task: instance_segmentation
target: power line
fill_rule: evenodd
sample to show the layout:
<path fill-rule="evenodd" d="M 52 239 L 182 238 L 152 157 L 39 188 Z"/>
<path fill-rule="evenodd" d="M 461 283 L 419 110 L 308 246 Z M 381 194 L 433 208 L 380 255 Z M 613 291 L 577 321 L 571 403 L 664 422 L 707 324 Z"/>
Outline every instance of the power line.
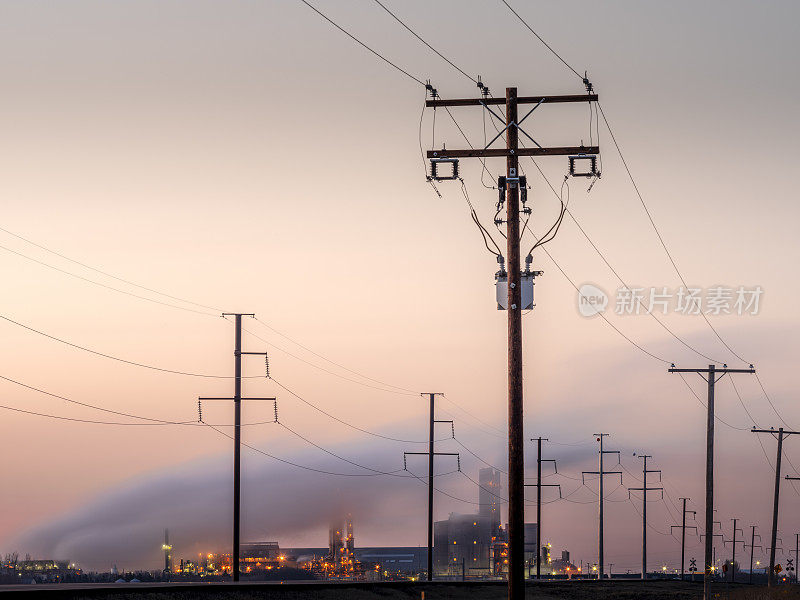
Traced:
<path fill-rule="evenodd" d="M 148 421 L 155 424 L 178 425 L 186 424 L 191 422 L 181 422 L 145 417 L 129 413 L 109 409 L 79 401 L 32 386 L 0 374 L 0 379 L 24 388 L 55 398 L 74 404 L 100 411 L 116 415 Z M 42 415 L 46 417 L 52 415 Z M 28 411 L 19 411 L 23 413 Z"/>
<path fill-rule="evenodd" d="M 266 323 L 257 317 L 254 317 L 256 321 L 266 328 L 317 357 L 331 364 L 360 377 L 387 387 L 392 388 L 415 395 L 419 394 L 415 390 L 391 384 L 369 376 L 349 368 L 328 358 L 306 346 L 295 340 Z"/>
<path fill-rule="evenodd" d="M 102 421 L 76 418 L 56 415 L 27 410 L 4 405 L 0 405 L 0 409 L 36 416 L 59 420 L 83 423 L 108 425 L 123 426 L 153 426 L 176 425 L 199 425 L 195 422 L 153 422 L 139 423 Z"/>
<path fill-rule="evenodd" d="M 586 240 L 609 269 L 625 288 L 630 289 L 628 285 L 618 272 L 611 264 L 603 253 L 585 230 L 573 213 L 569 209 L 568 204 L 565 205 L 561 196 L 556 190 L 544 173 L 536 160 L 532 156 L 530 158 L 534 165 L 555 196 L 562 203 L 562 209 L 561 216 L 568 214 Z M 651 317 L 670 335 L 688 349 L 700 356 L 712 362 L 721 363 L 722 361 L 716 360 L 700 351 L 691 345 L 673 331 L 649 308 L 639 303 Z M 531 251 L 542 245 L 541 241 L 537 241 Z M 555 224 L 560 226 L 560 219 Z"/>
<path fill-rule="evenodd" d="M 304 398 L 287 387 L 272 377 L 270 379 L 279 387 L 305 404 L 324 415 L 352 429 L 371 436 L 395 442 L 423 444 L 427 444 L 428 440 L 410 440 L 397 438 L 370 431 L 352 424 L 326 411 L 320 407 Z"/>
<path fill-rule="evenodd" d="M 426 86 L 424 82 L 382 55 L 339 25 L 326 15 L 319 10 L 306 0 L 299 0 L 304 4 L 340 31 L 381 60 L 409 78 L 421 85 Z"/>
<path fill-rule="evenodd" d="M 465 445 L 457 438 L 453 437 L 452 439 L 461 447 L 471 455 L 482 463 L 506 475 L 508 474 L 507 471 L 500 468 L 485 460 L 478 455 Z"/>
<path fill-rule="evenodd" d="M 702 406 L 707 409 L 707 405 L 694 390 L 685 378 L 683 373 L 678 373 L 680 377 L 683 381 L 689 390 Z M 732 429 L 739 431 L 750 431 L 750 428 L 746 427 L 738 427 L 730 424 L 717 415 L 715 410 L 714 418 L 721 423 Z"/>
<path fill-rule="evenodd" d="M 309 439 L 278 420 L 278 424 L 292 434 L 312 446 L 342 461 L 352 465 L 372 472 L 378 474 L 402 477 L 406 477 L 408 476 L 398 475 L 396 471 L 385 471 L 366 466 L 346 458 L 327 449 Z"/>
<path fill-rule="evenodd" d="M 243 328 L 243 331 L 262 341 L 270 347 L 279 351 L 299 361 L 321 371 L 350 382 L 369 388 L 384 392 L 405 395 L 412 395 L 416 396 L 418 394 L 391 389 L 387 389 L 357 380 L 340 374 L 313 363 L 298 356 L 276 345 L 247 328 Z"/>
<path fill-rule="evenodd" d="M 109 409 L 50 392 L 0 374 L 0 379 L 32 391 L 87 408 L 120 416 L 143 420 L 149 422 L 141 424 L 171 425 L 198 425 L 197 421 L 176 421 L 153 418 L 125 412 Z M 8 409 L 35 415 L 67 420 L 73 420 L 83 422 L 93 422 L 105 424 L 117 424 L 126 425 L 126 423 L 110 423 L 77 419 L 33 412 L 9 407 L 1 407 Z M 250 426 L 259 425 L 274 422 L 271 420 L 243 424 L 243 426 Z M 228 427 L 233 425 L 227 424 L 220 424 L 217 426 L 223 426 Z M 127 425 L 135 425 L 138 423 L 127 423 Z"/>
<path fill-rule="evenodd" d="M 478 85 L 478 80 L 468 74 L 440 52 L 425 40 L 388 8 L 379 0 L 373 0 L 390 15 L 403 27 L 428 48 L 460 73 Z"/>
<path fill-rule="evenodd" d="M 196 306 L 200 308 L 205 308 L 219 313 L 223 310 L 217 308 L 165 293 L 149 287 L 131 281 L 72 258 L 52 249 L 4 228 L 0 227 L 0 231 L 5 233 L 36 247 L 65 260 L 97 273 L 135 287 L 175 300 Z"/>
<path fill-rule="evenodd" d="M 661 245 L 674 269 L 685 288 L 689 287 L 682 273 L 678 267 L 663 238 L 641 193 L 629 167 L 603 109 L 602 105 L 598 102 L 598 106 L 600 113 L 607 128 L 618 154 L 651 225 L 658 238 Z M 721 336 L 720 334 L 710 321 L 705 313 L 701 311 L 700 314 L 722 344 L 731 354 L 744 363 L 750 364 L 731 348 L 731 347 Z"/>
<path fill-rule="evenodd" d="M 788 427 L 791 428 L 791 427 L 783 418 L 776 408 L 766 390 L 757 373 L 756 375 L 756 379 L 766 399 L 778 418 Z"/>
<path fill-rule="evenodd" d="M 646 349 L 634 341 L 613 324 L 604 314 L 598 312 L 597 314 L 622 337 L 631 344 L 645 354 L 657 360 L 666 364 L 671 364 L 672 362 L 656 355 Z M 578 293 L 580 294 L 580 290 L 577 286 L 556 261 L 545 247 L 541 247 L 541 250 L 547 255 L 550 260 Z"/>
<path fill-rule="evenodd" d="M 215 375 L 198 373 L 169 369 L 125 359 L 91 349 L 44 332 L 22 323 L 4 315 L 0 314 L 0 318 L 12 324 L 44 337 L 61 343 L 76 349 L 98 356 L 126 364 L 166 373 L 205 378 L 226 379 L 230 379 L 235 376 Z M 258 376 L 247 376 L 243 378 L 264 378 L 263 374 Z"/>
<path fill-rule="evenodd" d="M 501 0 L 506 7 L 511 11 L 532 34 L 559 60 L 580 79 L 583 80 L 586 79 L 569 64 L 527 23 L 505 0 Z"/>
<path fill-rule="evenodd" d="M 96 281 L 71 272 L 31 257 L 7 247 L 0 245 L 0 249 L 40 265 L 108 290 L 157 304 L 185 311 L 208 316 L 216 316 L 215 314 L 208 312 L 181 306 L 158 300 L 130 292 L 111 286 Z"/>
<path fill-rule="evenodd" d="M 241 442 L 242 445 L 255 452 L 282 463 L 298 468 L 322 474 L 347 477 L 370 477 L 383 475 L 380 473 L 343 473 L 326 470 L 299 464 L 276 456 L 244 442 Z M 206 424 L 210 429 L 231 440 L 234 440 L 234 436 L 228 434 L 212 425 Z"/>
<path fill-rule="evenodd" d="M 638 197 L 657 236 L 668 258 L 684 286 L 688 288 L 686 281 L 678 267 L 652 217 L 626 161 L 602 107 L 598 101 L 597 105 L 617 151 Z M 585 85 L 590 86 L 587 78 L 583 76 L 568 63 L 510 6 L 506 0 L 500 0 L 523 24 L 538 40 L 572 72 L 583 81 Z M 700 313 L 717 338 L 730 353 L 741 361 L 748 364 L 723 338 L 710 321 L 705 313 Z"/>

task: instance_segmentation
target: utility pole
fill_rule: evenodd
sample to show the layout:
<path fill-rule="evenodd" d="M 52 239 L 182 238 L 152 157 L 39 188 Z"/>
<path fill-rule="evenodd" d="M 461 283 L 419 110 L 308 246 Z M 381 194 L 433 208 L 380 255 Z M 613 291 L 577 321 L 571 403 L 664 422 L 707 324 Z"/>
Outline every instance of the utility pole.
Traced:
<path fill-rule="evenodd" d="M 241 400 L 277 401 L 274 397 L 270 398 L 242 398 L 241 386 L 242 374 L 242 355 L 251 355 L 266 356 L 266 352 L 242 352 L 242 316 L 256 317 L 251 313 L 223 313 L 221 317 L 234 316 L 235 320 L 234 369 L 234 398 L 224 397 L 200 397 L 199 401 L 234 400 L 234 450 L 233 483 L 233 546 L 232 550 L 233 560 L 233 581 L 239 581 L 240 551 L 240 518 L 241 496 L 240 474 L 241 456 Z"/>
<path fill-rule="evenodd" d="M 770 561 L 768 577 L 768 587 L 774 586 L 774 576 L 776 542 L 778 523 L 780 480 L 781 464 L 783 451 L 782 450 L 783 440 L 784 436 L 800 434 L 800 432 L 785 430 L 781 427 L 777 431 L 772 428 L 768 430 L 762 429 L 756 429 L 754 426 L 751 431 L 754 433 L 768 433 L 777 439 L 777 453 L 776 460 L 773 505 L 773 513 L 770 554 Z"/>
<path fill-rule="evenodd" d="M 647 470 L 647 459 L 653 457 L 650 455 L 639 455 L 643 460 L 643 487 L 639 488 L 628 488 L 629 501 L 631 497 L 631 491 L 643 491 L 642 502 L 642 572 L 641 577 L 643 580 L 647 578 L 646 564 L 647 558 L 647 492 L 651 490 L 656 491 L 661 491 L 663 499 L 663 487 L 654 487 L 648 488 L 647 483 L 647 473 L 658 473 L 661 479 L 661 470 Z"/>
<path fill-rule="evenodd" d="M 692 514 L 694 519 L 696 515 L 696 511 L 687 511 L 686 505 L 689 498 L 684 498 L 678 499 L 682 500 L 682 525 L 672 525 L 670 531 L 671 534 L 673 528 L 680 528 L 682 532 L 681 535 L 681 581 L 685 579 L 685 534 L 687 528 L 686 521 L 686 514 Z M 688 526 L 688 528 L 697 531 L 697 526 Z"/>
<path fill-rule="evenodd" d="M 752 585 L 753 567 L 753 561 L 754 549 L 755 547 L 762 548 L 762 545 L 755 545 L 755 540 L 757 536 L 761 542 L 761 536 L 755 533 L 757 526 L 755 525 L 751 525 L 751 539 L 750 550 L 751 548 L 750 556 L 750 560 L 749 579 L 748 583 Z"/>
<path fill-rule="evenodd" d="M 432 582 L 433 574 L 433 523 L 434 517 L 433 508 L 434 486 L 434 455 L 460 456 L 458 453 L 443 453 L 434 451 L 434 431 L 436 423 L 450 423 L 452 430 L 453 420 L 435 420 L 434 397 L 444 395 L 441 393 L 424 393 L 420 396 L 429 396 L 429 448 L 428 452 L 404 452 L 404 469 L 407 469 L 406 460 L 406 455 L 428 455 L 428 501 L 427 524 L 427 541 L 428 545 L 427 566 L 427 580 Z M 458 467 L 460 471 L 460 458 L 458 459 Z"/>
<path fill-rule="evenodd" d="M 730 578 L 730 582 L 735 582 L 735 556 L 736 544 L 737 542 L 745 544 L 743 540 L 737 540 L 736 537 L 737 531 L 744 532 L 739 528 L 737 528 L 737 522 L 741 519 L 733 518 L 733 536 L 731 541 L 732 545 L 731 573 Z M 723 541 L 723 545 L 728 542 Z"/>
<path fill-rule="evenodd" d="M 776 541 L 776 545 L 771 546 L 766 548 L 766 550 L 769 550 L 771 555 L 774 555 L 776 551 L 784 551 L 782 547 L 782 538 L 777 536 Z M 769 581 L 770 577 L 775 575 L 775 565 L 773 564 L 772 566 L 768 566 L 765 568 L 765 572 L 767 575 Z"/>
<path fill-rule="evenodd" d="M 729 369 L 725 364 L 720 370 L 713 363 L 706 368 L 694 369 L 679 369 L 673 364 L 667 371 L 671 373 L 695 373 L 701 376 L 707 383 L 707 425 L 706 448 L 706 474 L 705 511 L 705 555 L 703 600 L 711 600 L 711 576 L 713 564 L 713 523 L 714 501 L 714 427 L 715 423 L 714 402 L 715 383 L 727 374 L 734 373 L 745 373 L 754 374 L 755 370 L 752 363 L 748 369 Z"/>
<path fill-rule="evenodd" d="M 507 88 L 505 98 L 442 99 L 435 96 L 425 102 L 428 107 L 448 107 L 481 106 L 490 113 L 490 117 L 505 123 L 505 128 L 482 149 L 448 150 L 443 149 L 427 151 L 428 159 L 505 157 L 507 197 L 506 207 L 508 278 L 507 282 L 508 300 L 508 399 L 509 553 L 508 600 L 523 600 L 525 595 L 524 552 L 524 464 L 522 346 L 520 244 L 520 193 L 519 156 L 540 156 L 597 154 L 600 147 L 564 147 L 544 148 L 534 140 L 535 148 L 519 148 L 519 131 L 532 140 L 531 136 L 522 129 L 521 125 L 536 108 L 546 103 L 597 102 L 597 95 L 590 93 L 590 84 L 587 84 L 587 94 L 566 96 L 534 97 L 518 97 L 516 86 Z M 522 118 L 518 119 L 518 105 L 534 104 L 533 108 Z M 490 148 L 491 144 L 505 132 L 506 148 Z M 495 113 L 489 106 L 505 104 L 505 119 Z"/>
<path fill-rule="evenodd" d="M 526 483 L 525 487 L 537 487 L 537 523 L 536 546 L 536 579 L 541 579 L 540 563 L 541 559 L 541 487 L 559 487 L 559 497 L 561 497 L 561 489 L 560 484 L 542 484 L 541 466 L 542 462 L 553 462 L 557 473 L 556 461 L 553 459 L 541 459 L 542 441 L 548 441 L 547 438 L 538 437 L 530 440 L 537 441 L 537 483 L 534 485 Z"/>
<path fill-rule="evenodd" d="M 718 571 L 717 567 L 716 554 L 716 548 L 713 544 L 713 537 L 719 537 L 723 539 L 723 546 L 725 542 L 723 533 L 716 534 L 712 533 L 710 537 L 712 538 L 712 550 L 711 571 Z M 713 525 L 720 525 L 720 531 L 722 531 L 721 522 L 714 520 L 712 522 L 712 532 L 713 530 Z M 700 534 L 701 542 L 705 536 L 706 538 L 705 534 Z"/>
<path fill-rule="evenodd" d="M 622 473 L 619 471 L 604 471 L 604 454 L 617 454 L 619 463 L 620 451 L 611 451 L 603 449 L 603 438 L 611 434 L 605 433 L 595 433 L 596 438 L 599 443 L 599 471 L 595 472 L 582 472 L 582 480 L 585 484 L 585 475 L 590 474 L 597 474 L 599 478 L 598 507 L 598 580 L 603 579 L 604 569 L 604 475 L 618 474 L 620 477 L 620 484 L 622 484 Z"/>

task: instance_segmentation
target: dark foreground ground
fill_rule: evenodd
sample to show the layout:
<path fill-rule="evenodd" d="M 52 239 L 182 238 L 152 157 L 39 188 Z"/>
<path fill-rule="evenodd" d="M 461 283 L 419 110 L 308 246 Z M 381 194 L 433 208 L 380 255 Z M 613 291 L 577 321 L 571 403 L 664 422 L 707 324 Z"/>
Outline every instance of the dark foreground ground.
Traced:
<path fill-rule="evenodd" d="M 166 584 L 62 585 L 0 586 L 0 599 L 15 597 L 40 600 L 315 600 L 497 600 L 506 598 L 506 586 L 501 583 L 462 583 L 458 582 L 412 583 L 320 583 L 230 584 Z M 586 581 L 529 582 L 526 592 L 527 600 L 634 600 L 638 599 L 697 600 L 702 597 L 702 584 L 673 581 L 656 581 L 648 582 L 619 580 L 608 582 Z M 800 600 L 800 586 L 782 587 L 773 590 L 740 584 L 728 586 L 721 583 L 714 587 L 714 597 L 723 600 Z"/>

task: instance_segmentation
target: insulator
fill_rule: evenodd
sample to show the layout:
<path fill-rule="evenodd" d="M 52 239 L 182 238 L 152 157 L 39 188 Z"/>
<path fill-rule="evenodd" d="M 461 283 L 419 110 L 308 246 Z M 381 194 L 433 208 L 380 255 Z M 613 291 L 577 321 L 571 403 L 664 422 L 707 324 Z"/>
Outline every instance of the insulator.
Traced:
<path fill-rule="evenodd" d="M 597 155 L 583 154 L 569 156 L 569 174 L 574 177 L 599 177 L 600 173 L 597 169 Z M 589 169 L 584 171 L 577 171 L 576 164 L 579 161 L 583 162 L 585 161 L 589 161 Z"/>
<path fill-rule="evenodd" d="M 278 417 L 278 409 L 277 400 L 275 400 L 274 403 L 274 422 L 277 423 L 279 422 Z"/>
<path fill-rule="evenodd" d="M 451 421 L 451 429 L 452 439 L 455 439 L 454 429 L 454 425 Z"/>
<path fill-rule="evenodd" d="M 265 374 L 266 378 L 270 379 L 270 371 L 268 354 L 265 351 Z"/>
<path fill-rule="evenodd" d="M 201 402 L 202 401 L 198 400 L 198 422 L 202 423 L 203 422 L 202 415 L 202 407 Z"/>
<path fill-rule="evenodd" d="M 407 471 L 407 457 L 404 453 L 403 459 L 404 465 L 404 471 Z"/>
<path fill-rule="evenodd" d="M 457 457 L 457 468 L 458 472 L 461 472 L 461 466 L 460 459 L 460 455 L 456 455 Z"/>
<path fill-rule="evenodd" d="M 431 173 L 430 177 L 436 181 L 455 180 L 459 179 L 459 160 L 455 158 L 430 158 Z M 438 171 L 438 166 L 442 163 L 446 163 L 451 165 L 453 171 L 448 175 L 440 175 Z"/>

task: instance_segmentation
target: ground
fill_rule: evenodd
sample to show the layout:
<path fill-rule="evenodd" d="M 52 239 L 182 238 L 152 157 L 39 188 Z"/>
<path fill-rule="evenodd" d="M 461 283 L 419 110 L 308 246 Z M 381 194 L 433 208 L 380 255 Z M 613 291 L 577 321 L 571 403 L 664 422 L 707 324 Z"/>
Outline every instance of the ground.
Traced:
<path fill-rule="evenodd" d="M 500 600 L 506 597 L 505 585 L 497 583 L 482 583 L 438 582 L 431 584 L 405 583 L 349 584 L 312 583 L 308 584 L 229 584 L 181 585 L 173 586 L 140 584 L 112 586 L 0 586 L 0 596 L 36 599 L 73 600 L 325 600 Z M 526 600 L 700 600 L 702 596 L 702 584 L 676 581 L 648 581 L 610 581 L 571 581 L 531 583 L 526 587 Z M 713 588 L 713 598 L 721 600 L 800 600 L 800 586 L 782 586 L 770 591 L 765 587 L 740 584 L 728 586 L 720 582 Z"/>

